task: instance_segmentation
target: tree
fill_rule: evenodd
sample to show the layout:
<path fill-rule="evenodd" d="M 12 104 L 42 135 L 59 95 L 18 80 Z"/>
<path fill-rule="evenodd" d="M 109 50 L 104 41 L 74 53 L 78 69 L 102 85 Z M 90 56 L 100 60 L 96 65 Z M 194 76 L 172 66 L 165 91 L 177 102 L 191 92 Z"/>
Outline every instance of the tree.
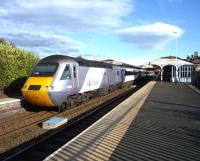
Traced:
<path fill-rule="evenodd" d="M 11 44 L 5 43 L 4 44 L 4 40 L 0 39 L 2 40 L 2 43 L 0 43 L 0 88 L 4 88 L 8 87 L 11 83 L 12 82 L 22 77 L 26 77 L 29 74 L 33 67 L 39 60 L 38 56 L 34 55 L 33 53 L 22 50 L 12 46 Z"/>
<path fill-rule="evenodd" d="M 2 38 L 0 38 L 0 43 L 5 44 L 6 44 L 6 41 Z"/>

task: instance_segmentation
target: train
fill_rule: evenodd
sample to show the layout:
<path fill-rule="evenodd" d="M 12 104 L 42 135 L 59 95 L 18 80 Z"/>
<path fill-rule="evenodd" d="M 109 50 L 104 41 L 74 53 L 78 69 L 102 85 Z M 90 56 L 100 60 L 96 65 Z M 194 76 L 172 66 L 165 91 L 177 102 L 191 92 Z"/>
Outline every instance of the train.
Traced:
<path fill-rule="evenodd" d="M 105 61 L 100 61 L 88 60 L 81 57 L 74 58 L 69 56 L 61 55 L 51 55 L 40 60 L 39 62 L 33 69 L 22 88 L 22 94 L 26 101 L 33 105 L 43 107 L 58 107 L 58 110 L 61 112 L 65 110 L 70 107 L 72 107 L 97 96 L 101 95 L 105 95 L 112 91 L 122 87 L 124 85 L 132 85 L 136 80 L 141 79 L 148 77 L 148 72 L 143 69 L 139 67 L 123 63 L 119 64 L 109 63 Z"/>

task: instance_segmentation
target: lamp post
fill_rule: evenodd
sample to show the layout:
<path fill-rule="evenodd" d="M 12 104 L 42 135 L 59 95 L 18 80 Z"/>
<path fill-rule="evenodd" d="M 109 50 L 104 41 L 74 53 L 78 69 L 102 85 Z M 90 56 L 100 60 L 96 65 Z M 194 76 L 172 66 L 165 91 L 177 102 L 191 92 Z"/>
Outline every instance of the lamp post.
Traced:
<path fill-rule="evenodd" d="M 176 59 L 177 61 L 178 48 L 178 38 L 176 36 L 176 50 L 175 51 Z M 177 32 L 175 30 L 173 33 L 177 34 Z"/>
<path fill-rule="evenodd" d="M 176 58 L 176 62 L 177 62 L 178 48 L 178 39 L 176 35 L 176 48 L 175 52 Z M 175 78 L 175 82 L 178 81 L 178 74 L 179 76 L 178 71 L 178 65 L 176 64 L 175 68 L 176 66 Z M 175 30 L 173 33 L 177 34 L 177 32 Z M 172 68 L 173 68 L 173 67 L 172 66 Z"/>
<path fill-rule="evenodd" d="M 176 38 L 176 59 L 177 61 L 178 51 L 178 38 Z"/>

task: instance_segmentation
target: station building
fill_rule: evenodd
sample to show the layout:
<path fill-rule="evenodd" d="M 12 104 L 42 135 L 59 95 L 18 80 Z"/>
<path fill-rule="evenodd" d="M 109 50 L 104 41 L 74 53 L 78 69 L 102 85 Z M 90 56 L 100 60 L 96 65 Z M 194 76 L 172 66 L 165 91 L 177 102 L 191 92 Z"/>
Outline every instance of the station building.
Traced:
<path fill-rule="evenodd" d="M 195 65 L 195 69 L 196 71 L 200 71 L 200 58 L 199 57 L 197 58 L 192 60 L 191 62 Z"/>
<path fill-rule="evenodd" d="M 155 67 L 156 70 L 159 70 L 160 78 L 161 81 L 179 82 L 191 82 L 191 72 L 195 70 L 195 65 L 192 63 L 184 60 L 177 57 L 171 56 L 167 56 L 169 57 L 163 57 L 151 61 L 148 63 Z"/>

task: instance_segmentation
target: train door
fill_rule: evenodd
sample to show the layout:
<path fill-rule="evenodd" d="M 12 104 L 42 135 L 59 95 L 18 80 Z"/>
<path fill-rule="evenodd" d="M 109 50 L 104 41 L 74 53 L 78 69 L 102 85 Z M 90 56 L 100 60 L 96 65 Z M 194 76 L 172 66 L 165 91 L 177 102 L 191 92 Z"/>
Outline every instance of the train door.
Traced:
<path fill-rule="evenodd" d="M 108 83 L 109 85 L 113 85 L 113 69 L 108 68 Z"/>
<path fill-rule="evenodd" d="M 73 74 L 72 73 L 73 83 L 73 88 L 78 88 L 78 65 L 74 64 L 72 67 L 72 72 Z"/>
<path fill-rule="evenodd" d="M 123 83 L 125 80 L 125 69 L 122 69 L 121 72 L 121 77 Z"/>
<path fill-rule="evenodd" d="M 120 83 L 120 72 L 118 68 L 116 72 L 117 84 Z"/>

